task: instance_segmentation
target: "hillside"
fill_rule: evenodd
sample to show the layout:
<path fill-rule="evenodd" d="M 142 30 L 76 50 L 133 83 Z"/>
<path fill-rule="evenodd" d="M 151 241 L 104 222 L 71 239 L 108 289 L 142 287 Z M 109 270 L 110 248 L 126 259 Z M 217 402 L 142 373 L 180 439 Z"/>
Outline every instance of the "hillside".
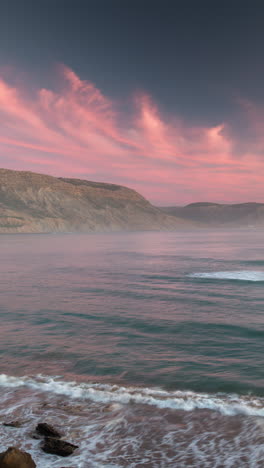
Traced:
<path fill-rule="evenodd" d="M 29 172 L 0 169 L 0 233 L 80 232 L 131 230 L 171 230 L 185 225 L 187 223 L 172 216 L 168 215 L 161 210 L 153 206 L 143 197 L 134 190 L 121 186 L 112 184 L 91 182 L 84 180 L 60 178 Z"/>
<path fill-rule="evenodd" d="M 161 209 L 166 213 L 172 215 L 183 220 L 198 223 L 202 226 L 206 226 L 210 227 L 215 226 L 246 227 L 250 227 L 264 225 L 264 203 L 253 203 L 230 204 L 231 205 L 202 202 L 200 203 L 193 203 L 183 207 L 165 207 Z"/>

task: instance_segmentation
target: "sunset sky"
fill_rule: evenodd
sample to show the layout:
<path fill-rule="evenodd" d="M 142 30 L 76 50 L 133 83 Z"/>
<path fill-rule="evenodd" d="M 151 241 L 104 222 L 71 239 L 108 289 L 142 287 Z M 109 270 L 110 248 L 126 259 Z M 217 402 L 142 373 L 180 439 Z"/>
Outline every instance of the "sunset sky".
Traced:
<path fill-rule="evenodd" d="M 208 1 L 102 0 L 0 0 L 0 167 L 121 184 L 134 188 L 156 205 L 181 205 L 197 201 L 227 202 L 264 201 L 264 2 L 231 0 L 219 2 Z"/>

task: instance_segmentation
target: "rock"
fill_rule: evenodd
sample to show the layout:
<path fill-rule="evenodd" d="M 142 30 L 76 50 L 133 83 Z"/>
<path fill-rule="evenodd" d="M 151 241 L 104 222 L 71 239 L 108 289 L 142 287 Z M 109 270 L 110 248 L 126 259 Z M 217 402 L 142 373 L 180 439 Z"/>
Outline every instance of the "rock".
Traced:
<path fill-rule="evenodd" d="M 31 456 L 29 453 L 22 451 L 15 447 L 10 447 L 4 452 L 0 454 L 0 468 L 34 468 L 37 466 L 36 465 Z"/>
<path fill-rule="evenodd" d="M 19 421 L 11 421 L 9 422 L 5 422 L 4 421 L 3 426 L 18 428 L 20 428 L 23 424 L 23 422 Z"/>
<path fill-rule="evenodd" d="M 44 439 L 42 438 L 44 437 L 39 434 L 35 432 L 32 432 L 28 434 L 29 436 L 30 437 L 36 440 L 39 440 Z"/>
<path fill-rule="evenodd" d="M 52 426 L 46 423 L 39 423 L 36 428 L 36 432 L 41 435 L 47 437 L 56 438 L 60 438 L 61 436 L 61 434 Z"/>
<path fill-rule="evenodd" d="M 52 454 L 60 455 L 65 457 L 70 455 L 79 447 L 75 445 L 65 441 L 48 437 L 46 437 L 41 448 L 44 452 Z"/>

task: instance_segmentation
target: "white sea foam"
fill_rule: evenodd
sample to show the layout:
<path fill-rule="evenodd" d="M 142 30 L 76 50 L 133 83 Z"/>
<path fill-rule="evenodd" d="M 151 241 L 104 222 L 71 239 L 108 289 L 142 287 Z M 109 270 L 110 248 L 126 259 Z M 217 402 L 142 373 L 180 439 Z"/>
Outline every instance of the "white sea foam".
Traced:
<path fill-rule="evenodd" d="M 264 398 L 248 396 L 242 396 L 222 394 L 214 394 L 198 393 L 190 391 L 168 391 L 157 388 L 126 387 L 122 386 L 105 384 L 68 382 L 52 377 L 45 377 L 41 375 L 33 378 L 29 377 L 16 377 L 0 374 L 0 387 L 13 388 L 25 387 L 36 391 L 47 392 L 56 395 L 64 395 L 73 399 L 91 400 L 95 402 L 105 404 L 112 403 L 127 404 L 132 403 L 149 405 L 164 409 L 171 409 L 189 411 L 197 409 L 206 409 L 219 412 L 229 416 L 240 414 L 255 416 L 264 417 Z"/>
<path fill-rule="evenodd" d="M 255 282 L 260 281 L 264 281 L 264 272 L 262 271 L 240 270 L 242 271 L 229 271 L 211 272 L 193 273 L 187 276 L 194 278 L 211 279 L 234 280 L 251 281 Z"/>
<path fill-rule="evenodd" d="M 0 407 L 0 451 L 4 451 L 6 447 L 16 445 L 30 453 L 37 465 L 42 468 L 60 468 L 62 463 L 59 457 L 45 453 L 40 450 L 40 441 L 29 437 L 39 421 L 46 421 L 62 431 L 65 439 L 79 446 L 71 458 L 63 460 L 64 467 L 89 468 L 98 468 L 105 467 L 120 468 L 125 465 L 134 468 L 145 465 L 155 468 L 194 467 L 215 468 L 221 465 L 227 468 L 237 466 L 244 468 L 261 466 L 264 453 L 260 438 L 263 433 L 263 417 L 236 418 L 235 424 L 231 418 L 223 418 L 220 413 L 234 415 L 238 413 L 263 415 L 264 399 L 247 396 L 198 394 L 194 392 L 167 391 L 157 388 L 124 387 L 115 385 L 66 382 L 59 378 L 43 376 L 25 377 L 13 377 L 1 374 L 0 381 L 1 403 Z M 186 410 L 174 415 L 171 419 L 167 419 L 167 412 L 154 411 L 154 406 L 158 408 L 173 408 Z M 23 422 L 22 427 L 16 430 L 3 426 L 1 422 L 7 420 L 19 420 Z M 196 408 L 215 409 L 219 414 L 209 410 L 206 415 L 195 411 L 193 414 L 189 411 Z M 153 411 L 148 407 L 141 407 L 137 404 L 153 405 Z M 232 437 L 228 436 L 230 427 Z M 125 405 L 129 402 L 136 403 L 131 405 Z"/>

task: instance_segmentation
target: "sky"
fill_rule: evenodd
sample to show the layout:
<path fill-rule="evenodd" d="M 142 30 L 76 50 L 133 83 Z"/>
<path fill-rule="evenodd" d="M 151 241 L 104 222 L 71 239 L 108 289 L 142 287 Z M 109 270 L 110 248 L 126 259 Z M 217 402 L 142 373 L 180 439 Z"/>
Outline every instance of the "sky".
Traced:
<path fill-rule="evenodd" d="M 219 2 L 196 0 L 47 0 L 0 0 L 0 167 L 125 185 L 135 189 L 157 206 L 182 205 L 194 202 L 207 201 L 225 203 L 264 202 L 264 59 L 264 3 L 260 1 L 231 0 Z"/>

